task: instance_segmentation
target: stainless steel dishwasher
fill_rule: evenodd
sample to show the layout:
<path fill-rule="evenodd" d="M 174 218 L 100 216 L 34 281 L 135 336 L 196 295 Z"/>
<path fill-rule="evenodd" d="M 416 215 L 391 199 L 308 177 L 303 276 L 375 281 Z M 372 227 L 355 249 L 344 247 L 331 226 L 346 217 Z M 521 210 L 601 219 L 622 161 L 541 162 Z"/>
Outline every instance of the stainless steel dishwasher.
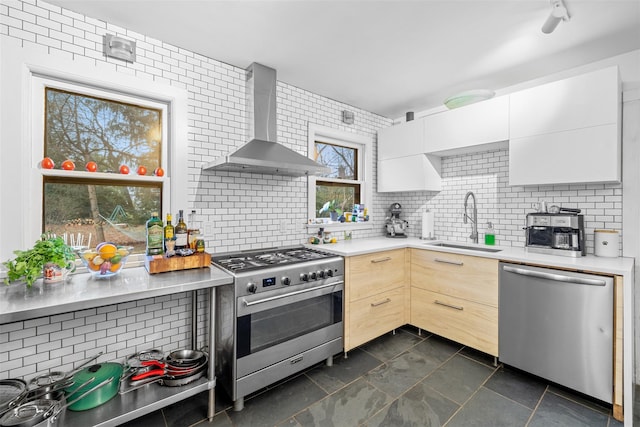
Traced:
<path fill-rule="evenodd" d="M 601 276 L 505 263 L 500 263 L 499 284 L 499 358 L 502 362 L 609 403 L 612 403 L 613 377 L 613 278 Z"/>

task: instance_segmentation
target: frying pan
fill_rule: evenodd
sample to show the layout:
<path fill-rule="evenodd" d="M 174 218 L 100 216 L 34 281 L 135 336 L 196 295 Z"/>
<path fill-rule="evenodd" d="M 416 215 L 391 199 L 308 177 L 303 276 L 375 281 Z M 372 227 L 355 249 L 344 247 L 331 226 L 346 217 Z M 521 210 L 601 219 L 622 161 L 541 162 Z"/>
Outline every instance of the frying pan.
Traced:
<path fill-rule="evenodd" d="M 159 361 L 146 361 L 142 363 L 142 367 L 150 367 L 151 369 L 145 372 L 140 373 L 131 377 L 131 381 L 137 381 L 151 377 L 160 376 L 185 376 L 193 373 L 201 366 L 199 365 L 184 367 L 171 365 L 167 363 L 163 363 Z"/>
<path fill-rule="evenodd" d="M 174 366 L 192 366 L 199 365 L 207 355 L 203 351 L 197 350 L 184 349 L 171 352 L 166 358 L 166 362 Z"/>

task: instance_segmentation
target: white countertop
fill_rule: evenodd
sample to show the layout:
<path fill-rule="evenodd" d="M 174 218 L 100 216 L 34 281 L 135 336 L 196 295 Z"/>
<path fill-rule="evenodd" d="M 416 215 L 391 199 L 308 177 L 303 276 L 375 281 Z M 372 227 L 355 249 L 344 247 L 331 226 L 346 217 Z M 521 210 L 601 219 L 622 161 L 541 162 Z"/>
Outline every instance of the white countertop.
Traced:
<path fill-rule="evenodd" d="M 348 240 L 333 244 L 307 245 L 305 246 L 344 256 L 353 256 L 393 249 L 408 248 L 427 249 L 437 251 L 489 258 L 521 263 L 563 268 L 581 271 L 596 272 L 619 275 L 626 275 L 632 273 L 634 266 L 634 259 L 622 257 L 612 258 L 598 257 L 591 255 L 576 258 L 554 255 L 531 253 L 521 247 L 489 246 L 464 242 L 459 242 L 438 240 L 428 241 L 415 238 L 395 238 L 379 237 L 372 238 Z M 499 252 L 489 252 L 434 246 L 433 243 L 443 242 L 483 248 L 501 249 Z"/>

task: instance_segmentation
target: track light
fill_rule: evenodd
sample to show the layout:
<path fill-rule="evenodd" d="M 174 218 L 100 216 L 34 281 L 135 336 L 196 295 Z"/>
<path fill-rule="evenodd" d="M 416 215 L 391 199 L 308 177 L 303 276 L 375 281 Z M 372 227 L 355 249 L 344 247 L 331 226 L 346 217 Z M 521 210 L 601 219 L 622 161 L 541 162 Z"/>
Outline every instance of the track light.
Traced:
<path fill-rule="evenodd" d="M 570 17 L 566 8 L 562 0 L 550 0 L 552 10 L 549 16 L 545 22 L 542 27 L 542 32 L 546 34 L 552 33 L 558 25 L 561 20 L 566 22 L 570 20 Z"/>

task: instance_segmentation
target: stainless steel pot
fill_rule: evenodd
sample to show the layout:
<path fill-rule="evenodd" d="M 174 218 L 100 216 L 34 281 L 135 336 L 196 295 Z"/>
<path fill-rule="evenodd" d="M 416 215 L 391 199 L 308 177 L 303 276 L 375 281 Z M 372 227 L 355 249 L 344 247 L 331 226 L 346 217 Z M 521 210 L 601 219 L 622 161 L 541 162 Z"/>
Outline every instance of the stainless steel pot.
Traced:
<path fill-rule="evenodd" d="M 27 390 L 27 386 L 26 382 L 20 379 L 8 379 L 4 380 L 0 380 L 0 417 L 9 410 L 17 405 L 24 397 Z"/>
<path fill-rule="evenodd" d="M 54 427 L 59 424 L 64 426 L 64 422 L 60 421 L 64 414 L 64 409 L 87 395 L 112 382 L 113 379 L 108 379 L 96 385 L 80 395 L 75 399 L 65 403 L 56 400 L 40 399 L 25 402 L 5 413 L 0 419 L 0 427 Z M 87 385 L 86 382 L 83 386 Z"/>

